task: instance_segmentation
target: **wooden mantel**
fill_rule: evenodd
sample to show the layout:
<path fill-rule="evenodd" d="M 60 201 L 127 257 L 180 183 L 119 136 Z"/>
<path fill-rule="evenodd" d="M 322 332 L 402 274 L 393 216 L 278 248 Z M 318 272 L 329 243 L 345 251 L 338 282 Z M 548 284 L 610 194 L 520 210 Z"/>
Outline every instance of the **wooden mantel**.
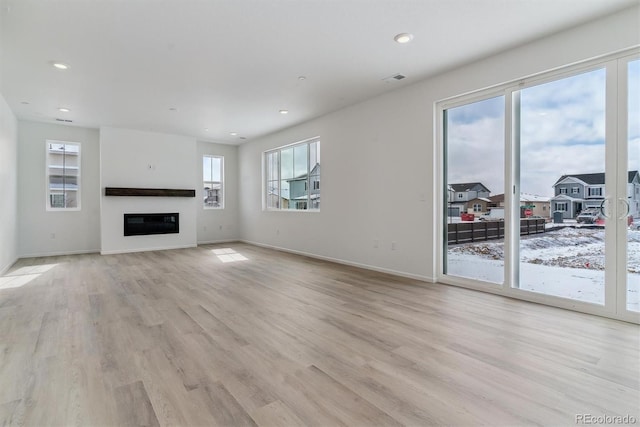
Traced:
<path fill-rule="evenodd" d="M 105 187 L 105 196 L 133 196 L 140 197 L 138 196 L 147 197 L 195 197 L 195 189 L 171 189 L 149 188 L 133 188 L 111 187 Z"/>

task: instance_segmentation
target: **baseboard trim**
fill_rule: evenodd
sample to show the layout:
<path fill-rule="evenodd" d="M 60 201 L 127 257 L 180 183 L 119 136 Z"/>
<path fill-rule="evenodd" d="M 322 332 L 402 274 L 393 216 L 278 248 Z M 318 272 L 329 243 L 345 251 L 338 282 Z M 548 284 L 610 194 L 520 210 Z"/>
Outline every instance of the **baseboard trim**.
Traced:
<path fill-rule="evenodd" d="M 100 255 L 109 255 L 129 253 L 143 252 L 158 251 L 179 249 L 183 249 L 194 248 L 198 246 L 195 244 L 188 245 L 184 245 L 165 247 L 140 248 L 118 250 L 100 251 Z"/>
<path fill-rule="evenodd" d="M 74 255 L 85 254 L 98 253 L 100 249 L 94 249 L 90 250 L 68 251 L 44 252 L 40 253 L 24 254 L 20 255 L 18 259 L 27 258 L 44 257 L 57 256 Z"/>
<path fill-rule="evenodd" d="M 2 276 L 17 262 L 19 258 L 17 257 L 7 264 L 7 265 L 0 267 L 0 276 Z"/>
<path fill-rule="evenodd" d="M 197 243 L 198 247 L 199 245 L 216 244 L 231 243 L 240 242 L 240 240 L 236 239 L 220 239 L 222 240 L 202 241 L 198 241 Z"/>
<path fill-rule="evenodd" d="M 393 275 L 429 283 L 436 283 L 435 277 L 423 276 L 391 269 L 379 267 L 367 264 L 340 259 L 292 249 L 247 240 L 241 239 L 237 241 L 240 242 L 266 248 L 308 257 L 336 263 L 340 264 L 364 269 Z"/>

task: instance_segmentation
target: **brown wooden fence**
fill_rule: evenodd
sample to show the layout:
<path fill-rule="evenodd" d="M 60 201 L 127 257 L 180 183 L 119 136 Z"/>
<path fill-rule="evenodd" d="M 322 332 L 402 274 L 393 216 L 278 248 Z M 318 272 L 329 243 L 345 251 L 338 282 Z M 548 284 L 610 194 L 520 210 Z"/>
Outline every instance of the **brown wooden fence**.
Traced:
<path fill-rule="evenodd" d="M 480 222 L 461 222 L 448 224 L 448 244 L 466 243 L 480 241 L 495 239 L 499 239 L 504 237 L 504 221 L 484 221 Z M 520 234 L 525 235 L 536 234 L 545 232 L 545 219 L 521 219 L 520 224 Z"/>

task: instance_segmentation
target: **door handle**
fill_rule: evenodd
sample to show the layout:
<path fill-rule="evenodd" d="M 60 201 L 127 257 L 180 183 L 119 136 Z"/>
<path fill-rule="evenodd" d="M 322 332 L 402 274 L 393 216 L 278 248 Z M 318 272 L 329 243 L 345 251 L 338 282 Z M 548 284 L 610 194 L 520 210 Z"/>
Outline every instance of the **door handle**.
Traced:
<path fill-rule="evenodd" d="M 626 206 L 626 212 L 617 218 L 620 220 L 625 219 L 626 219 L 630 211 L 630 206 L 627 200 L 623 199 L 624 198 L 619 198 L 618 201 L 620 206 L 620 202 L 622 202 L 622 206 Z"/>
<path fill-rule="evenodd" d="M 610 197 L 605 197 L 602 201 L 599 208 L 601 213 L 604 218 L 609 219 L 612 217 L 607 213 L 605 213 L 611 209 L 605 209 L 605 203 L 609 204 L 610 201 Z"/>

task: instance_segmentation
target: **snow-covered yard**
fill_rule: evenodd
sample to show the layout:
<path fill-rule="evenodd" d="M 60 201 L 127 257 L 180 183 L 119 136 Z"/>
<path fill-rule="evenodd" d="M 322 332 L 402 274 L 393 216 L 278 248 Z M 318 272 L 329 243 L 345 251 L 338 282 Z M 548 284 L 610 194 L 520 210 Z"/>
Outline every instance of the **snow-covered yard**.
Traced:
<path fill-rule="evenodd" d="M 542 234 L 522 237 L 520 247 L 520 288 L 536 292 L 601 304 L 604 302 L 604 229 L 576 228 L 567 227 Z M 498 283 L 503 281 L 504 240 L 497 240 L 451 246 L 448 251 L 448 274 L 478 279 Z M 629 310 L 640 310 L 640 231 L 628 230 L 628 274 L 627 298 Z"/>

